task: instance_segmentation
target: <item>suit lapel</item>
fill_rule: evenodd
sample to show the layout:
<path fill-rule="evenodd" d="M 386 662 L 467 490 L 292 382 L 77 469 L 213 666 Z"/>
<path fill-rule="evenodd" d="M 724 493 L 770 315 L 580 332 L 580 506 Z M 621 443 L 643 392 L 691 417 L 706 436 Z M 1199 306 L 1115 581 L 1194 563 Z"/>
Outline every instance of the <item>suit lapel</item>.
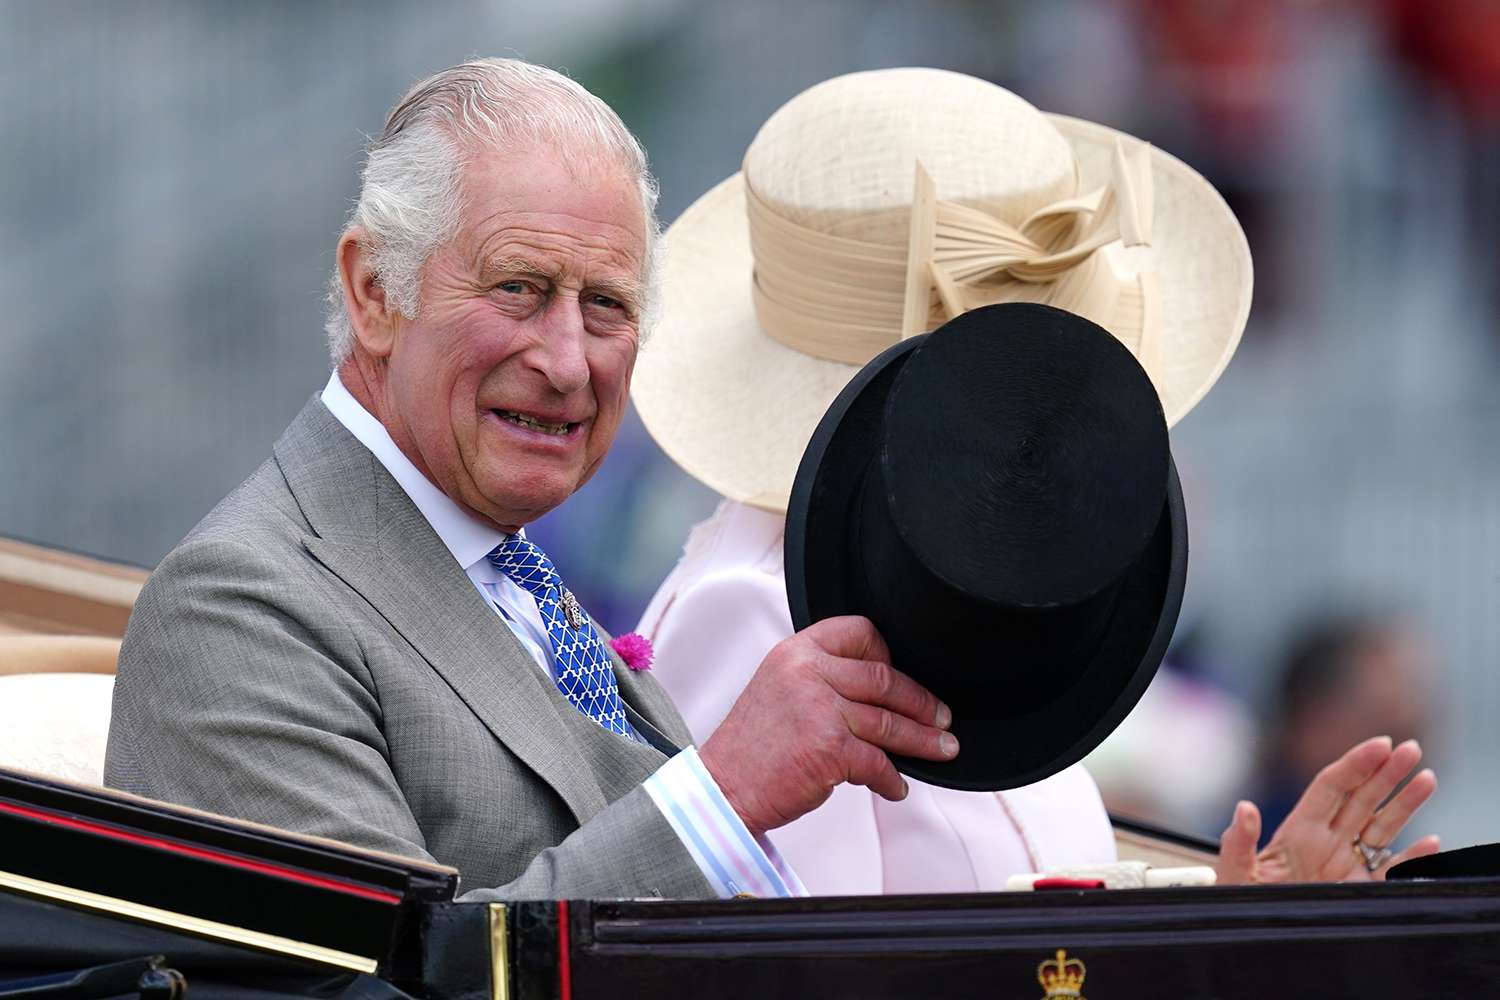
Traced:
<path fill-rule="evenodd" d="M 610 635 L 599 629 L 608 649 L 614 674 L 630 720 L 637 729 L 653 746 L 670 756 L 692 742 L 691 735 L 676 708 L 664 691 L 647 672 L 630 670 L 609 645 Z"/>
<path fill-rule="evenodd" d="M 625 709 L 627 718 L 635 729 L 653 748 L 666 757 L 675 756 L 685 744 L 680 744 L 670 738 L 645 717 L 631 707 L 630 703 L 622 699 Z"/>
<path fill-rule="evenodd" d="M 304 540 L 310 554 L 358 593 L 427 661 L 500 741 L 558 793 L 581 825 L 609 802 L 588 768 L 579 766 L 580 755 L 592 749 L 577 742 L 557 707 L 579 715 L 545 679 L 523 647 L 486 603 L 416 507 L 374 457 L 315 398 L 276 445 L 276 457 L 301 508 L 317 534 Z"/>
<path fill-rule="evenodd" d="M 567 730 L 566 740 L 592 764 L 596 778 L 606 797 L 611 801 L 625 794 L 648 778 L 688 742 L 686 728 L 660 688 L 653 682 L 630 671 L 608 645 L 610 636 L 596 622 L 595 627 L 606 644 L 628 720 L 646 741 L 645 745 L 610 732 L 579 711 L 551 684 L 549 689 L 556 706 L 560 728 Z M 670 732 L 674 720 L 685 738 L 678 742 L 676 732 Z M 640 709 L 648 705 L 653 713 L 650 718 Z M 665 713 L 656 713 L 663 702 L 666 707 Z"/>

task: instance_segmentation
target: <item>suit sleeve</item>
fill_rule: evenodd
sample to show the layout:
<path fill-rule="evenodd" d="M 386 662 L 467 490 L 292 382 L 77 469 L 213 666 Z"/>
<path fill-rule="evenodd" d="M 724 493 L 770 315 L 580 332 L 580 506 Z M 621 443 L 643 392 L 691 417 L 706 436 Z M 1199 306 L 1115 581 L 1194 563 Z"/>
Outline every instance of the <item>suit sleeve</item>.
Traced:
<path fill-rule="evenodd" d="M 341 619 L 334 603 L 309 594 L 305 581 L 289 585 L 277 562 L 249 545 L 219 540 L 188 541 L 168 556 L 152 576 L 135 606 L 120 657 L 105 772 L 106 784 L 147 796 L 410 857 L 433 860 L 390 764 L 378 696 L 356 623 Z M 601 811 L 555 847 L 541 853 L 513 882 L 464 894 L 465 900 L 636 896 L 707 897 L 713 893 L 645 790 L 639 787 Z"/>

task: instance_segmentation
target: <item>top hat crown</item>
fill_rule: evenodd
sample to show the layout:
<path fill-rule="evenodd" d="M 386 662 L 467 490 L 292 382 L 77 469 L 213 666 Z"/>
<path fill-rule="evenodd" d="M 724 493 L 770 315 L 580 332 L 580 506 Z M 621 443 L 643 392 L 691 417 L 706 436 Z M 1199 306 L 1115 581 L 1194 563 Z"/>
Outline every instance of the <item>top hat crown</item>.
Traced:
<path fill-rule="evenodd" d="M 1143 693 L 1165 651 L 1180 606 L 1187 559 L 1186 524 L 1161 405 L 1144 370 L 1116 339 L 1086 319 L 1040 304 L 1006 304 L 978 309 L 882 353 L 851 382 L 822 420 L 802 460 L 788 512 L 785 561 L 792 620 L 798 629 L 826 617 L 855 613 L 870 618 L 887 643 L 893 664 L 951 706 L 962 753 L 947 763 L 897 758 L 904 773 L 944 786 L 984 791 L 1033 783 L 1079 760 L 1113 729 Z"/>

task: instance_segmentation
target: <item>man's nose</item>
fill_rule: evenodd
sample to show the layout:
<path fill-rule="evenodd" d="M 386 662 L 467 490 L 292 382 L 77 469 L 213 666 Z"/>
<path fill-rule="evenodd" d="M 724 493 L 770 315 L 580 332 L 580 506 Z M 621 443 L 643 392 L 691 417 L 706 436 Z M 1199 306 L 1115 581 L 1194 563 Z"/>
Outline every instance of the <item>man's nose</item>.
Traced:
<path fill-rule="evenodd" d="M 553 388 L 564 395 L 580 390 L 588 384 L 590 376 L 585 349 L 587 334 L 584 326 L 581 302 L 574 296 L 559 295 L 549 304 L 547 319 L 539 354 L 539 366 Z"/>

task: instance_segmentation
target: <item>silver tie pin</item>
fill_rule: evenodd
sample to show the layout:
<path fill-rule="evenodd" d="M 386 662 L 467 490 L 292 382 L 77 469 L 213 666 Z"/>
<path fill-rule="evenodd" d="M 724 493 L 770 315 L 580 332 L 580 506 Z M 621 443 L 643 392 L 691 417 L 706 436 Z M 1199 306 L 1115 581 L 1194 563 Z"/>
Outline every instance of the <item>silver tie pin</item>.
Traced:
<path fill-rule="evenodd" d="M 577 630 L 581 629 L 585 620 L 583 612 L 579 603 L 571 591 L 564 589 L 562 597 L 562 607 L 565 618 L 570 628 Z"/>

